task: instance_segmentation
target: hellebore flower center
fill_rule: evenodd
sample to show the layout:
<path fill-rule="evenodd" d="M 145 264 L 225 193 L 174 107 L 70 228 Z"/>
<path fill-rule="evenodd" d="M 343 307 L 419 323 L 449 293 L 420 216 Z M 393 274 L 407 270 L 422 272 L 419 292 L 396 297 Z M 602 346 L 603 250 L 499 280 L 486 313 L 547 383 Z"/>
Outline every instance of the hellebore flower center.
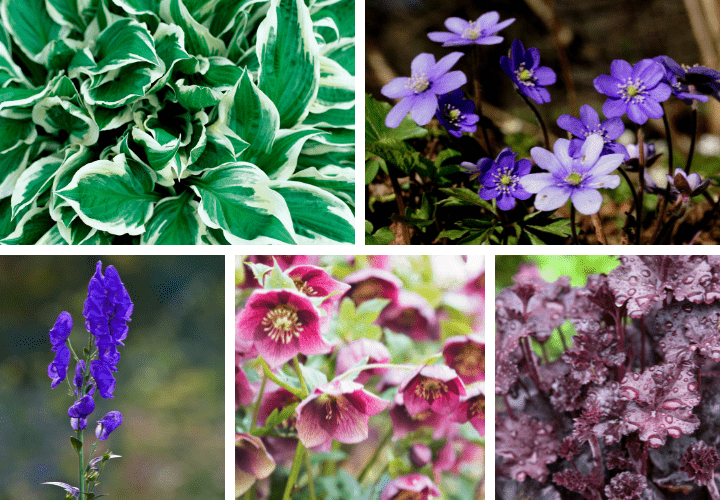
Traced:
<path fill-rule="evenodd" d="M 407 88 L 412 89 L 415 94 L 421 93 L 425 91 L 430 87 L 430 83 L 424 71 L 419 73 L 413 73 L 411 77 L 408 80 L 406 86 Z"/>
<path fill-rule="evenodd" d="M 456 357 L 456 363 L 454 368 L 462 377 L 474 377 L 480 374 L 482 365 L 484 367 L 484 357 L 481 347 L 471 344 L 465 344 Z"/>
<path fill-rule="evenodd" d="M 469 413 L 471 418 L 476 416 L 485 414 L 485 398 L 481 396 L 478 400 L 471 405 Z"/>
<path fill-rule="evenodd" d="M 415 389 L 415 394 L 430 402 L 431 402 L 443 396 L 442 395 L 448 392 L 447 384 L 439 380 L 422 377 Z"/>
<path fill-rule="evenodd" d="M 298 292 L 302 293 L 308 296 L 314 296 L 316 293 L 312 286 L 311 286 L 305 281 L 300 277 L 293 277 L 292 279 L 295 285 Z"/>
<path fill-rule="evenodd" d="M 287 304 L 279 304 L 269 311 L 263 319 L 262 324 L 270 339 L 286 344 L 292 341 L 293 337 L 298 338 L 303 330 L 302 324 L 298 316 L 296 308 Z"/>

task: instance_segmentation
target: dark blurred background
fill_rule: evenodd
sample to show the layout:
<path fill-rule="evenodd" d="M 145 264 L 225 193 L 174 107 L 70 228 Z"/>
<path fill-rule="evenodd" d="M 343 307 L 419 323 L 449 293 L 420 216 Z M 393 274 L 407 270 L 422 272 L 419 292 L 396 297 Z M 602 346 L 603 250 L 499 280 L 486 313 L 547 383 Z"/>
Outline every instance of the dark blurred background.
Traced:
<path fill-rule="evenodd" d="M 46 500 L 64 498 L 64 490 L 40 483 L 54 480 L 78 486 L 77 456 L 71 448 L 69 437 L 74 435 L 66 412 L 73 401 L 65 382 L 52 391 L 46 368 L 54 357 L 47 334 L 61 311 L 69 311 L 75 323 L 70 339 L 76 351 L 88 342 L 82 314 L 88 283 L 98 260 L 117 269 L 135 305 L 118 368 L 114 399 L 106 400 L 97 396 L 95 412 L 89 417 L 85 437 L 88 451 L 95 440 L 95 422 L 111 410 L 121 410 L 125 422 L 104 442 L 100 442 L 97 454 L 108 448 L 124 457 L 108 462 L 98 490 L 120 500 L 203 499 L 224 499 L 224 312 L 224 256 L 133 256 L 73 257 L 60 256 L 0 257 L 0 500 Z M 71 360 L 70 377 L 75 365 Z"/>
<path fill-rule="evenodd" d="M 411 60 L 421 52 L 433 53 L 437 59 L 455 50 L 467 51 L 468 47 L 444 47 L 427 39 L 427 32 L 448 30 L 443 25 L 445 19 L 452 16 L 473 20 L 488 11 L 498 11 L 501 19 L 516 18 L 516 22 L 497 34 L 506 38 L 500 45 L 481 46 L 483 70 L 480 78 L 486 115 L 507 134 L 519 130 L 534 130 L 535 119 L 513 90 L 510 80 L 501 70 L 498 59 L 509 51 L 512 40 L 519 38 L 527 48 L 538 47 L 541 55 L 541 64 L 552 68 L 558 76 L 558 82 L 549 88 L 553 102 L 540 106 L 551 131 L 563 138 L 566 134 L 556 126 L 557 116 L 566 113 L 578 116 L 579 105 L 590 104 L 599 112 L 606 98 L 593 88 L 593 79 L 602 74 L 610 74 L 610 63 L 615 59 L 624 59 L 634 64 L 641 59 L 667 54 L 681 64 L 701 64 L 720 71 L 720 4 L 715 0 L 651 0 L 640 2 L 633 0 L 510 0 L 488 1 L 466 0 L 367 0 L 366 90 L 378 99 L 387 100 L 378 91 L 395 76 L 409 76 Z M 673 98 L 666 103 L 675 136 L 673 140 L 683 155 L 689 149 L 690 108 Z M 710 132 L 720 135 L 720 106 L 712 99 L 712 104 L 700 104 L 699 133 Z M 650 120 L 645 135 L 651 139 L 664 136 L 662 120 Z M 453 69 L 465 70 L 470 83 L 469 66 L 471 57 L 468 53 Z M 561 53 L 567 56 L 569 72 L 564 78 Z M 472 94 L 471 83 L 465 86 L 466 95 Z"/>

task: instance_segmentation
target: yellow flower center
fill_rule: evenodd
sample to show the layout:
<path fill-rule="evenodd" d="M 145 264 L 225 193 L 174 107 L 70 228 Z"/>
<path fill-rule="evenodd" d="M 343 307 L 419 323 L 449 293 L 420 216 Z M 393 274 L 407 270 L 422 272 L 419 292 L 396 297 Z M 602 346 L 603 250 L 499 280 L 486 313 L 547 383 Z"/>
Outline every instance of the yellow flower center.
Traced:
<path fill-rule="evenodd" d="M 471 405 L 469 413 L 471 418 L 480 415 L 484 415 L 485 411 L 485 400 L 484 395 L 481 395 L 479 399 Z"/>
<path fill-rule="evenodd" d="M 530 71 L 526 69 L 523 69 L 519 74 L 518 76 L 520 80 L 524 81 L 528 81 L 531 77 L 532 76 Z"/>
<path fill-rule="evenodd" d="M 632 85 L 629 85 L 627 89 L 627 95 L 631 97 L 632 97 L 638 94 L 639 93 L 639 89 L 636 87 Z"/>
<path fill-rule="evenodd" d="M 429 88 L 430 83 L 424 72 L 415 73 L 407 80 L 406 87 L 413 90 L 414 93 L 418 94 L 423 92 Z"/>
<path fill-rule="evenodd" d="M 577 186 L 581 183 L 583 179 L 583 175 L 575 172 L 573 172 L 565 178 L 565 181 L 569 184 L 573 186 Z"/>
<path fill-rule="evenodd" d="M 481 347 L 471 343 L 463 345 L 463 346 L 456 357 L 456 365 L 453 367 L 461 376 L 474 378 L 481 374 L 484 370 L 484 356 Z"/>
<path fill-rule="evenodd" d="M 454 121 L 458 119 L 461 113 L 459 109 L 455 108 L 449 112 L 449 114 L 450 118 Z"/>
<path fill-rule="evenodd" d="M 445 383 L 437 379 L 421 377 L 421 379 L 415 388 L 415 394 L 432 403 L 432 402 L 441 397 L 448 392 L 448 388 Z"/>
<path fill-rule="evenodd" d="M 510 185 L 512 181 L 512 177 L 508 175 L 503 175 L 500 180 L 500 183 L 505 186 L 506 186 Z"/>
<path fill-rule="evenodd" d="M 297 309 L 292 306 L 285 304 L 280 304 L 267 313 L 261 322 L 264 330 L 273 341 L 280 342 L 287 345 L 294 337 L 299 339 L 300 333 L 304 330 L 297 313 Z"/>
<path fill-rule="evenodd" d="M 470 22 L 469 27 L 464 30 L 462 34 L 462 38 L 470 40 L 475 40 L 479 38 L 482 34 L 482 30 L 477 27 L 474 22 Z"/>

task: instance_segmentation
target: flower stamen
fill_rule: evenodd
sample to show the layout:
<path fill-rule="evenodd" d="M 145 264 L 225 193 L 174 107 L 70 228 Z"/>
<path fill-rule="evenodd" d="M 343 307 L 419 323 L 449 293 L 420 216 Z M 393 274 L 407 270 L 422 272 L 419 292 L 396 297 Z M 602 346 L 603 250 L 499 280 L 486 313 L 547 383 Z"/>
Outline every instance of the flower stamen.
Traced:
<path fill-rule="evenodd" d="M 418 94 L 426 91 L 430 87 L 430 83 L 427 77 L 423 71 L 418 73 L 413 73 L 406 83 L 406 88 L 412 89 L 415 94 Z"/>
<path fill-rule="evenodd" d="M 269 311 L 263 319 L 261 323 L 264 330 L 273 341 L 279 342 L 286 344 L 292 341 L 293 337 L 298 338 L 303 330 L 303 327 L 297 313 L 297 309 L 292 306 L 285 304 L 279 304 Z"/>

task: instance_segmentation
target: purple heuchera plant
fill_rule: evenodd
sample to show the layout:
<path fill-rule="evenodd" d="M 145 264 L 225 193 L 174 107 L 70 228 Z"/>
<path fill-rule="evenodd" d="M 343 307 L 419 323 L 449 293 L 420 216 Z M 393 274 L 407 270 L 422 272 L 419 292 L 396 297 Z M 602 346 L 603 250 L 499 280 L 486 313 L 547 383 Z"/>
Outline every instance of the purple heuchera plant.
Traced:
<path fill-rule="evenodd" d="M 500 500 L 514 499 L 512 485 L 533 479 L 527 488 L 542 488 L 544 498 L 567 500 L 581 497 L 594 500 L 675 499 L 671 491 L 683 491 L 683 499 L 719 498 L 714 471 L 720 463 L 716 448 L 720 417 L 720 388 L 715 375 L 720 357 L 720 259 L 715 256 L 620 256 L 620 265 L 607 275 L 592 275 L 584 287 L 553 286 L 529 274 L 499 294 L 496 303 L 497 337 L 496 394 L 500 396 L 496 405 L 496 462 L 498 474 L 496 491 Z M 576 333 L 561 356 L 554 358 L 547 354 L 548 329 L 567 332 L 565 321 L 571 321 Z M 558 317 L 548 323 L 532 316 L 542 312 L 547 303 Z M 545 325 L 540 336 L 531 334 L 539 325 Z M 540 347 L 536 352 L 528 341 L 531 336 Z"/>

